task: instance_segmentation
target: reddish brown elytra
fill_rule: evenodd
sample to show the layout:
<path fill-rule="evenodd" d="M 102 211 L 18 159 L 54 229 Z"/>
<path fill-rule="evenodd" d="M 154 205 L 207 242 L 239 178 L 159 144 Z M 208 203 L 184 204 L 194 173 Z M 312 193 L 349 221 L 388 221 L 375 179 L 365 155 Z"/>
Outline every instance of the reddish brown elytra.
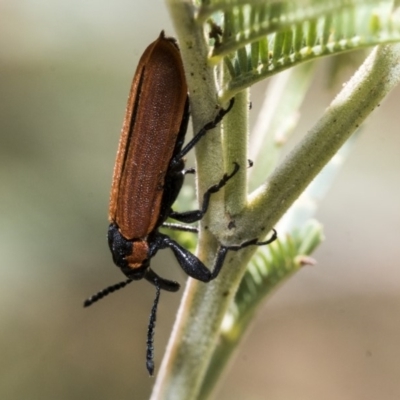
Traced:
<path fill-rule="evenodd" d="M 184 271 L 190 276 L 203 282 L 208 282 L 217 277 L 228 250 L 236 251 L 250 245 L 262 245 L 272 242 L 276 237 L 275 230 L 273 237 L 266 242 L 258 243 L 256 239 L 234 246 L 219 246 L 212 272 L 194 255 L 168 236 L 159 232 L 159 228 L 163 225 L 171 228 L 197 232 L 197 228 L 184 225 L 164 223 L 168 217 L 187 223 L 199 221 L 206 213 L 211 195 L 219 191 L 240 169 L 237 163 L 230 174 L 225 174 L 219 182 L 211 187 L 204 193 L 201 209 L 182 213 L 173 212 L 172 206 L 180 191 L 186 173 L 193 173 L 192 169 L 184 170 L 184 157 L 207 132 L 215 127 L 231 109 L 234 103 L 232 98 L 227 109 L 221 109 L 214 119 L 203 127 L 184 148 L 183 146 L 189 118 L 189 102 L 183 65 L 179 49 L 174 39 L 166 38 L 162 31 L 157 40 L 148 46 L 139 62 L 131 87 L 115 165 L 110 198 L 108 240 L 114 263 L 121 269 L 128 279 L 104 289 L 91 297 L 84 302 L 85 308 L 109 294 L 124 287 L 134 280 L 146 279 L 156 287 L 156 295 L 149 322 L 147 341 L 147 368 L 151 376 L 154 370 L 153 351 L 153 338 L 157 307 L 161 289 L 174 292 L 181 286 L 176 282 L 165 279 L 157 275 L 150 267 L 150 260 L 161 249 L 170 248 Z"/>

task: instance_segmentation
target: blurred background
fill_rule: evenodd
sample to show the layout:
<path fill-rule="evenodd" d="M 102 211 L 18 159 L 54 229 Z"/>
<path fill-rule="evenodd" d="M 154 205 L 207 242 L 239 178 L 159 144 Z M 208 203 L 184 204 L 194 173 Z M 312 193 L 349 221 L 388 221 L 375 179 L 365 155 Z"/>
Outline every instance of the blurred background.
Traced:
<path fill-rule="evenodd" d="M 104 287 L 123 279 L 121 272 L 113 265 L 106 241 L 108 199 L 115 155 L 130 83 L 139 58 L 146 46 L 157 37 L 162 28 L 171 36 L 174 32 L 162 0 L 34 1 L 1 0 L 0 23 L 0 236 L 0 399 L 147 399 L 154 381 L 145 370 L 145 344 L 148 318 L 155 291 L 147 282 L 137 282 L 89 309 L 82 309 L 82 300 Z M 400 164 L 399 105 L 400 91 L 398 87 L 370 117 L 350 157 L 316 216 L 325 226 L 326 241 L 314 255 L 318 266 L 304 268 L 279 290 L 261 311 L 219 389 L 217 399 L 330 400 L 328 399 L 400 399 L 400 268 L 400 188 L 398 183 Z M 298 133 L 305 133 L 333 98 L 334 92 L 327 90 L 324 60 L 303 108 Z M 156 331 L 156 372 L 161 360 L 182 292 L 176 294 L 162 293 Z M 153 260 L 155 268 L 164 276 L 184 283 L 186 277 L 166 250 Z M 257 114 L 263 88 L 262 84 L 252 91 L 253 117 Z"/>

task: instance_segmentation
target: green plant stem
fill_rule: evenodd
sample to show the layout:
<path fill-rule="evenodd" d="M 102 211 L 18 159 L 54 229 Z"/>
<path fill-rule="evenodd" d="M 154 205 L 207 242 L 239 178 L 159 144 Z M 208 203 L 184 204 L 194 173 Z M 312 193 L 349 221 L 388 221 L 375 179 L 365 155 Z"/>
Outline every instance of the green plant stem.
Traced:
<path fill-rule="evenodd" d="M 374 50 L 361 69 L 335 100 L 322 118 L 301 144 L 273 174 L 268 184 L 263 185 L 252 197 L 247 211 L 235 216 L 236 227 L 234 239 L 259 237 L 261 231 L 268 232 L 281 216 L 356 128 L 398 81 L 400 76 L 400 46 L 385 46 Z M 189 278 L 175 324 L 151 399 L 196 399 L 216 345 L 222 320 L 233 299 L 249 260 L 256 248 L 249 248 L 233 255 L 229 253 L 219 278 L 207 285 Z M 212 69 L 205 64 L 204 52 L 206 45 L 201 29 L 194 24 L 192 4 L 186 1 L 169 0 L 168 5 L 179 37 L 185 40 L 180 42 L 192 98 L 191 102 L 195 128 L 203 125 L 215 111 L 217 89 L 209 79 L 213 77 Z M 207 134 L 207 140 L 202 140 L 196 148 L 198 171 L 198 189 L 200 194 L 223 174 L 223 151 L 219 130 Z M 212 265 L 217 243 L 215 237 L 205 226 L 216 224 L 221 227 L 227 225 L 220 222 L 223 206 L 223 193 L 213 196 L 213 202 L 202 225 L 197 255 L 208 265 Z M 226 227 L 226 233 L 217 232 L 219 239 L 233 236 Z M 203 78 L 203 86 L 198 84 Z"/>
<path fill-rule="evenodd" d="M 238 347 L 245 334 L 248 330 L 260 305 L 275 292 L 277 288 L 303 266 L 304 256 L 310 255 L 323 239 L 322 226 L 318 222 L 310 220 L 299 230 L 293 230 L 292 234 L 286 235 L 269 246 L 260 248 L 249 264 L 247 270 L 236 295 L 234 303 L 225 317 L 220 332 L 218 343 L 209 366 L 200 392 L 199 399 L 207 399 L 221 379 L 221 375 Z"/>
<path fill-rule="evenodd" d="M 256 165 L 249 171 L 250 189 L 252 190 L 258 187 L 273 170 L 277 164 L 283 147 L 289 138 L 299 119 L 299 109 L 309 88 L 313 76 L 314 76 L 316 62 L 308 62 L 274 76 L 270 79 L 263 103 L 250 138 L 249 155 Z"/>
<path fill-rule="evenodd" d="M 205 361 L 211 357 L 215 336 L 211 333 L 218 330 L 218 321 L 222 319 L 224 310 L 214 306 L 218 303 L 222 293 L 229 288 L 229 281 L 226 281 L 225 289 L 213 282 L 208 285 L 189 279 L 185 291 L 172 335 L 153 390 L 152 399 L 192 399 L 198 391 L 202 378 L 206 371 L 207 365 Z M 168 0 L 167 4 L 178 36 L 191 97 L 191 107 L 194 130 L 197 131 L 215 115 L 218 102 L 216 82 L 213 68 L 207 65 L 207 55 L 208 49 L 202 26 L 197 26 L 194 20 L 194 8 L 192 3 L 188 1 Z M 200 199 L 203 192 L 217 182 L 223 176 L 224 166 L 221 130 L 220 124 L 216 129 L 207 133 L 207 137 L 201 140 L 196 147 L 197 171 L 197 187 Z M 217 243 L 211 229 L 203 229 L 199 236 L 199 250 L 196 255 L 208 265 L 212 265 Z M 207 215 L 201 222 L 202 226 L 212 226 L 214 222 L 224 220 L 224 197 L 222 192 L 213 196 Z M 204 311 L 214 309 L 217 314 L 211 317 L 214 323 L 204 323 L 202 327 L 207 330 L 202 332 L 195 321 L 209 319 L 201 310 L 200 303 L 207 303 Z"/>
<path fill-rule="evenodd" d="M 228 183 L 225 190 L 226 212 L 232 215 L 236 215 L 240 213 L 246 205 L 247 199 L 247 169 L 248 165 L 247 156 L 248 128 L 248 118 L 249 90 L 246 90 L 236 95 L 234 108 L 228 118 L 223 121 L 224 125 L 223 136 L 223 147 L 225 150 L 225 167 L 226 171 L 232 170 L 234 163 L 239 163 L 240 169 L 234 180 Z"/>
<path fill-rule="evenodd" d="M 281 165 L 277 167 L 268 181 L 250 195 L 249 204 L 250 215 L 254 212 L 267 227 L 272 226 L 322 169 L 350 136 L 382 100 L 398 83 L 400 79 L 400 45 L 377 46 L 371 53 L 359 69 L 327 109 L 322 117 L 310 131 L 298 146 L 294 148 Z M 242 226 L 241 219 L 247 224 L 246 213 L 236 218 L 238 228 Z M 254 229 L 260 228 L 261 224 L 255 224 Z"/>

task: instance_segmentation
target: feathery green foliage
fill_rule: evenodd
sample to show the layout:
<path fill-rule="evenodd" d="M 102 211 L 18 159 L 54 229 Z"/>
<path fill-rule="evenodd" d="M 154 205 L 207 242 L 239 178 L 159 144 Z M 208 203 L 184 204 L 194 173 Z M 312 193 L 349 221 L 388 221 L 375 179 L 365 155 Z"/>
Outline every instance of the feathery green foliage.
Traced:
<path fill-rule="evenodd" d="M 400 38 L 400 21 L 398 13 L 393 13 L 393 1 L 332 0 L 328 1 L 317 0 L 299 1 L 239 1 L 207 1 L 200 5 L 198 12 L 198 23 L 212 22 L 211 27 L 219 26 L 221 34 L 214 40 L 210 52 L 210 62 L 217 64 L 223 59 L 232 78 L 221 88 L 220 95 L 222 100 L 229 99 L 238 92 L 269 76 L 305 61 L 313 60 L 322 56 L 339 54 L 346 51 L 369 47 L 384 43 L 397 42 Z"/>

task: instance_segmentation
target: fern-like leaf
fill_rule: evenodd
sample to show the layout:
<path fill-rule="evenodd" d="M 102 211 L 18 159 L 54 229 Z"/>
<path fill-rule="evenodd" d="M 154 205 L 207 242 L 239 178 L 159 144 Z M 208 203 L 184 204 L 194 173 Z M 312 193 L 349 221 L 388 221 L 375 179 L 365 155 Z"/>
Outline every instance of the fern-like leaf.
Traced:
<path fill-rule="evenodd" d="M 226 1 L 222 2 L 214 0 L 200 6 L 198 16 L 198 22 L 211 21 L 213 45 L 210 54 L 210 61 L 216 64 L 223 59 L 230 75 L 220 93 L 221 100 L 227 100 L 240 91 L 265 78 L 299 63 L 315 59 L 322 56 L 339 54 L 345 51 L 358 49 L 400 40 L 400 20 L 398 14 L 393 11 L 393 1 L 332 0 L 328 1 L 317 0 L 301 1 Z"/>

